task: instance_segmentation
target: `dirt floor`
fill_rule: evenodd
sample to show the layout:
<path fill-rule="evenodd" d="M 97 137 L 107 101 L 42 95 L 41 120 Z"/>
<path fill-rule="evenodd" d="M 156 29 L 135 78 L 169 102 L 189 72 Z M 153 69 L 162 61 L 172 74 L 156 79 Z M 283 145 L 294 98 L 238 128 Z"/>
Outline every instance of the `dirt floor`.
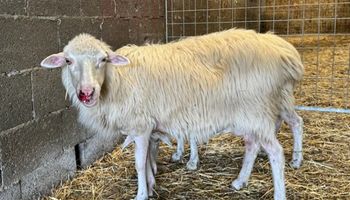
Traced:
<path fill-rule="evenodd" d="M 162 146 L 158 161 L 159 171 L 156 177 L 157 184 L 155 190 L 156 194 L 154 199 L 273 199 L 273 189 L 271 171 L 267 158 L 263 156 L 259 156 L 254 166 L 254 170 L 248 186 L 240 191 L 232 191 L 229 186 L 237 176 L 241 167 L 242 157 L 244 152 L 242 140 L 229 134 L 224 134 L 210 140 L 209 145 L 202 145 L 200 149 L 200 166 L 198 171 L 188 171 L 186 167 L 189 151 L 188 147 L 183 162 L 179 163 L 170 162 L 171 154 L 175 151 L 175 147 Z M 292 169 L 287 163 L 291 160 L 292 148 L 292 137 L 288 128 L 284 125 L 278 137 L 284 148 L 286 160 L 285 170 L 287 194 L 287 199 L 350 199 L 350 115 L 330 113 L 306 112 L 298 112 L 304 119 L 304 162 L 301 168 L 297 170 Z M 321 37 L 288 38 L 300 51 L 305 64 L 305 78 L 296 91 L 297 105 L 345 107 L 350 108 L 349 95 L 349 87 L 350 83 L 349 72 L 350 36 L 335 38 Z M 111 153 L 94 163 L 90 168 L 78 172 L 75 178 L 63 184 L 54 190 L 51 195 L 43 198 L 45 200 L 54 200 L 59 199 L 68 200 L 107 199 L 132 199 L 136 194 L 137 179 L 134 164 L 133 147 L 127 149 L 122 152 L 119 146 Z"/>

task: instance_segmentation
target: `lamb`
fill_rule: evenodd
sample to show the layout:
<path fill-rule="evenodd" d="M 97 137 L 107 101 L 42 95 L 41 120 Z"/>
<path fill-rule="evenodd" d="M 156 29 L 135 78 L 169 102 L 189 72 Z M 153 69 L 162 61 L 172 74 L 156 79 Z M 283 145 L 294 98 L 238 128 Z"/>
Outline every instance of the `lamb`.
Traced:
<path fill-rule="evenodd" d="M 293 97 L 289 98 L 295 83 L 301 80 L 304 68 L 293 46 L 273 34 L 259 34 L 253 31 L 238 29 L 229 30 L 185 39 L 167 44 L 153 44 L 142 46 L 128 45 L 113 52 L 108 45 L 87 34 L 81 34 L 72 39 L 61 53 L 50 55 L 41 62 L 42 66 L 48 68 L 63 67 L 62 74 L 63 83 L 74 105 L 79 111 L 79 121 L 89 128 L 98 131 L 118 132 L 130 136 L 135 143 L 135 166 L 138 178 L 138 188 L 136 199 L 147 199 L 152 193 L 155 179 L 150 166 L 150 147 L 152 131 L 157 130 L 168 133 L 175 137 L 192 138 L 199 143 L 207 141 L 212 135 L 222 132 L 230 132 L 244 138 L 246 150 L 241 171 L 237 179 L 232 182 L 232 187 L 238 189 L 247 184 L 257 154 L 261 146 L 267 153 L 271 164 L 275 199 L 285 199 L 284 168 L 284 159 L 283 150 L 275 135 L 276 125 L 282 110 L 285 115 L 294 115 Z"/>

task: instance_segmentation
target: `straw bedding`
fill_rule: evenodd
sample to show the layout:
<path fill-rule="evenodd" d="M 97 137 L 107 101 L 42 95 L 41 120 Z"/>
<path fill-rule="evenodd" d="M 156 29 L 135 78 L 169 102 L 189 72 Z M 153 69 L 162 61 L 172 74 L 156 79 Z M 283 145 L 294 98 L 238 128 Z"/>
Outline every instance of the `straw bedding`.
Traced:
<path fill-rule="evenodd" d="M 183 162 L 179 163 L 170 163 L 170 156 L 176 149 L 161 145 L 158 163 L 159 171 L 156 177 L 157 182 L 154 199 L 273 199 L 273 189 L 271 171 L 267 157 L 260 155 L 255 162 L 254 169 L 248 186 L 240 191 L 232 191 L 229 186 L 237 176 L 241 167 L 244 150 L 242 140 L 230 134 L 224 134 L 211 139 L 208 144 L 200 146 L 200 166 L 198 171 L 188 171 L 185 166 L 189 156 L 188 147 Z M 292 152 L 292 137 L 291 132 L 285 124 L 277 136 L 284 147 L 286 162 L 285 172 L 287 193 L 287 199 L 350 199 L 350 115 L 330 113 L 304 112 L 298 112 L 304 119 L 304 163 L 300 169 L 295 170 L 288 166 Z M 136 195 L 137 179 L 134 165 L 133 146 L 122 152 L 119 145 L 114 151 L 106 155 L 87 169 L 77 172 L 76 177 L 54 189 L 50 195 L 42 200 L 54 200 L 58 199 L 67 200 L 108 199 L 131 199 Z M 320 49 L 318 61 L 316 50 L 303 50 L 302 54 L 306 69 L 306 78 L 297 89 L 296 96 L 298 105 L 339 106 L 350 106 L 346 96 L 347 87 L 349 87 L 349 46 L 350 38 L 344 37 L 338 39 L 335 51 L 335 69 L 331 69 L 333 54 L 333 41 L 326 38 L 316 38 L 321 42 L 319 47 L 330 47 Z M 287 38 L 298 47 L 310 45 L 316 47 L 314 38 L 304 38 L 302 42 L 299 38 Z M 332 81 L 326 78 L 318 80 L 317 91 L 315 82 L 314 75 L 321 77 L 331 77 L 333 72 L 333 77 L 343 78 Z M 332 86 L 335 92 L 330 96 Z M 317 70 L 317 61 L 320 65 Z"/>
<path fill-rule="evenodd" d="M 342 36 L 319 36 L 321 37 L 314 36 L 294 37 L 285 38 L 289 41 L 297 48 L 301 55 L 305 68 L 305 74 L 304 79 L 296 91 L 297 103 L 299 105 L 329 107 L 327 106 L 346 108 L 350 108 L 350 35 L 346 35 Z"/>

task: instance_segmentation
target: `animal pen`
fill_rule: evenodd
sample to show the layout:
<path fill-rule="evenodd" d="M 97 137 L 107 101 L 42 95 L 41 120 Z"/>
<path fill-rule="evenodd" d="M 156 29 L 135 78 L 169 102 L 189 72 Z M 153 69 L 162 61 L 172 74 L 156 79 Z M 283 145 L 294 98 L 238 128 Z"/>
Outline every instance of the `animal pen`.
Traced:
<path fill-rule="evenodd" d="M 204 1 L 199 0 L 189 1 L 167 1 L 166 41 L 170 41 L 188 36 L 201 35 L 207 33 L 223 30 L 234 27 L 252 29 L 262 33 L 271 31 L 281 36 L 293 44 L 299 51 L 306 69 L 306 73 L 303 82 L 298 89 L 297 94 L 298 104 L 300 109 L 349 113 L 350 100 L 349 99 L 349 60 L 350 48 L 349 44 L 350 40 L 350 8 L 349 1 L 325 0 L 314 1 L 282 0 L 268 0 L 248 1 L 226 0 Z"/>
<path fill-rule="evenodd" d="M 287 195 L 287 199 L 350 199 L 350 42 L 350 2 L 346 0 L 259 0 L 255 1 L 249 0 L 168 0 L 160 3 L 165 3 L 165 41 L 169 42 L 185 37 L 205 34 L 234 27 L 252 29 L 262 33 L 272 31 L 292 43 L 298 50 L 302 58 L 305 68 L 305 77 L 295 91 L 296 101 L 300 114 L 304 119 L 304 163 L 300 169 L 295 170 L 287 166 L 285 170 Z M 269 165 L 265 156 L 259 156 L 254 166 L 254 170 L 248 186 L 240 191 L 234 191 L 229 188 L 231 182 L 238 174 L 242 162 L 243 148 L 241 139 L 225 134 L 213 138 L 207 145 L 201 145 L 200 151 L 201 161 L 199 171 L 187 171 L 184 163 L 171 163 L 169 160 L 174 149 L 162 145 L 158 161 L 159 165 L 159 172 L 156 179 L 155 199 L 271 199 L 273 195 L 273 189 Z M 88 168 L 78 172 L 75 178 L 53 190 L 52 194 L 44 199 L 130 199 L 135 195 L 137 180 L 135 173 L 133 157 L 133 147 L 123 151 L 118 147 L 111 153 L 106 155 Z M 292 137 L 288 128 L 283 126 L 278 137 L 283 146 L 287 163 L 291 159 L 292 147 Z"/>

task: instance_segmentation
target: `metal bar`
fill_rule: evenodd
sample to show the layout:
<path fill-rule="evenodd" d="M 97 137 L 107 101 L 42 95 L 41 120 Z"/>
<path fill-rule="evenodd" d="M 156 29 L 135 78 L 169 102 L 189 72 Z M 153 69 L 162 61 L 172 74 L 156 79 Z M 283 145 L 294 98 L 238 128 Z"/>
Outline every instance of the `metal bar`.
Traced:
<path fill-rule="evenodd" d="M 320 73 L 319 68 L 320 61 L 319 57 L 320 51 L 320 20 L 318 20 L 317 29 L 318 27 L 317 34 L 317 55 L 316 59 L 317 59 L 316 69 L 316 73 L 315 88 L 315 96 L 318 97 L 317 92 L 318 94 L 318 78 Z M 320 19 L 321 9 L 320 5 L 320 1 L 318 1 L 319 5 L 318 3 L 318 19 Z M 317 103 L 319 103 L 319 99 L 317 99 Z"/>
<path fill-rule="evenodd" d="M 221 31 L 221 0 L 219 0 L 219 6 L 218 11 L 219 9 L 218 13 L 219 11 L 218 18 L 218 26 L 219 24 L 218 30 Z"/>
<path fill-rule="evenodd" d="M 232 7 L 231 12 L 231 28 L 235 27 L 234 26 L 234 18 L 235 20 L 234 15 L 234 8 L 233 10 L 234 4 L 234 0 L 231 0 L 231 9 Z"/>
<path fill-rule="evenodd" d="M 304 63 L 304 38 L 305 30 L 304 31 L 305 23 L 305 2 L 303 2 L 302 13 L 302 17 L 303 21 L 302 19 L 301 29 L 302 33 L 301 34 L 301 49 L 303 49 L 303 51 L 300 52 L 301 56 L 302 63 Z M 302 84 L 303 83 L 299 84 L 299 88 L 298 88 L 301 94 L 303 90 L 302 85 Z M 302 81 L 303 81 L 302 79 L 301 83 Z"/>
<path fill-rule="evenodd" d="M 333 45 L 332 62 L 332 68 L 331 73 L 332 79 L 331 79 L 330 96 L 329 101 L 330 105 L 332 103 L 334 86 L 334 79 L 335 57 L 336 41 L 336 29 L 337 13 L 337 0 L 335 0 L 334 11 L 334 26 L 333 43 L 334 41 Z"/>
<path fill-rule="evenodd" d="M 165 21 L 166 19 L 165 25 L 166 23 L 165 28 L 165 42 L 168 43 L 168 14 L 167 9 L 168 11 L 167 2 L 169 0 L 165 0 Z"/>
<path fill-rule="evenodd" d="M 197 14 L 196 7 L 197 3 L 196 0 L 194 0 L 194 11 L 195 9 L 194 16 L 194 23 L 195 21 L 194 30 L 196 36 L 197 34 Z"/>
<path fill-rule="evenodd" d="M 221 8 L 221 10 L 241 9 L 245 9 L 245 8 L 249 9 L 254 8 L 260 8 L 257 6 L 242 6 L 244 7 L 227 8 Z M 262 6 L 262 8 L 274 8 L 272 7 L 279 8 L 288 7 L 289 5 L 290 4 L 286 4 L 284 5 L 266 6 Z M 210 8 L 212 9 L 207 8 L 209 9 L 197 9 L 197 11 L 216 11 L 220 9 L 214 8 Z M 168 12 L 172 12 L 195 11 L 192 9 L 188 9 L 186 10 L 172 10 Z M 301 5 L 310 6 L 318 6 L 318 3 L 310 4 L 304 3 Z M 346 5 L 350 4 L 350 2 L 337 2 L 338 5 Z M 321 6 L 332 5 L 336 3 L 334 3 L 320 3 Z M 301 4 L 297 4 L 295 5 L 299 5 Z"/>
<path fill-rule="evenodd" d="M 247 11 L 248 7 L 247 9 L 248 5 L 247 7 L 247 1 L 245 1 L 245 19 L 244 24 L 245 22 L 245 28 L 247 28 Z"/>
<path fill-rule="evenodd" d="M 290 8 L 291 0 L 288 0 L 288 5 L 287 20 L 287 33 L 286 33 L 289 37 L 290 29 Z"/>
<path fill-rule="evenodd" d="M 270 20 L 267 19 L 265 21 L 264 19 L 260 20 L 262 22 L 280 22 L 297 21 L 304 21 L 306 20 L 311 21 L 328 20 L 334 20 L 334 18 L 317 18 L 307 19 L 303 18 L 303 19 L 288 19 Z M 244 20 L 242 21 L 234 21 L 237 22 L 241 22 L 239 23 L 248 22 L 258 22 L 260 21 L 258 20 Z M 343 17 L 341 18 L 336 18 L 339 20 L 350 20 L 350 17 Z M 222 23 L 232 23 L 232 21 L 220 21 L 221 24 Z M 220 22 L 209 22 L 210 24 L 214 24 L 218 23 Z M 195 22 L 185 22 L 185 24 L 190 24 Z M 182 24 L 182 22 L 176 22 L 178 23 L 173 23 L 176 24 Z M 206 22 L 201 22 L 204 23 Z"/>
<path fill-rule="evenodd" d="M 350 109 L 333 108 L 330 107 L 328 108 L 313 106 L 296 106 L 295 109 L 297 110 L 310 111 L 327 112 L 342 113 L 346 114 L 350 114 Z"/>
<path fill-rule="evenodd" d="M 275 16 L 276 2 L 277 1 L 273 0 L 273 19 L 272 24 L 273 22 L 272 29 L 274 33 L 275 31 L 275 21 L 276 23 Z"/>
<path fill-rule="evenodd" d="M 347 84 L 346 95 L 345 99 L 347 99 L 347 101 L 345 103 L 345 108 L 349 108 L 348 107 L 350 103 L 349 91 L 350 85 L 350 43 L 349 46 L 349 51 L 348 58 L 349 60 L 348 65 L 347 80 Z"/>
<path fill-rule="evenodd" d="M 208 28 L 209 24 L 209 5 L 208 1 L 210 0 L 207 0 L 206 3 L 206 9 L 207 7 L 206 14 L 206 33 L 208 33 L 209 27 Z"/>
<path fill-rule="evenodd" d="M 172 36 L 174 36 L 174 24 L 173 20 L 174 18 L 173 13 L 171 13 L 171 17 L 172 31 Z M 173 0 L 170 0 L 171 5 L 171 9 L 174 9 L 174 5 Z"/>
<path fill-rule="evenodd" d="M 258 0 L 258 8 L 259 6 L 258 11 L 258 31 L 260 34 L 261 30 L 261 0 Z"/>
<path fill-rule="evenodd" d="M 183 13 L 182 11 L 183 15 L 182 14 L 183 25 L 182 36 L 185 36 L 185 14 L 184 9 L 185 11 L 185 5 L 184 0 L 182 1 L 183 9 Z"/>
<path fill-rule="evenodd" d="M 296 37 L 300 37 L 300 34 L 287 35 L 285 34 L 279 34 L 279 36 L 283 37 L 287 37 L 291 38 Z M 350 34 L 344 33 L 337 33 L 336 36 L 350 36 Z M 307 34 L 307 33 L 303 35 L 309 37 L 312 36 L 317 36 L 317 33 L 313 33 Z M 320 33 L 320 36 L 330 36 L 334 34 L 322 33 L 324 34 Z M 176 37 L 182 37 L 180 36 L 173 36 Z M 328 47 L 319 47 L 322 48 L 326 48 Z M 200 24 L 202 23 L 198 23 L 196 24 Z M 336 48 L 340 48 L 342 47 L 338 47 Z M 297 46 L 296 48 L 298 48 Z M 327 48 L 329 49 L 329 47 Z"/>

